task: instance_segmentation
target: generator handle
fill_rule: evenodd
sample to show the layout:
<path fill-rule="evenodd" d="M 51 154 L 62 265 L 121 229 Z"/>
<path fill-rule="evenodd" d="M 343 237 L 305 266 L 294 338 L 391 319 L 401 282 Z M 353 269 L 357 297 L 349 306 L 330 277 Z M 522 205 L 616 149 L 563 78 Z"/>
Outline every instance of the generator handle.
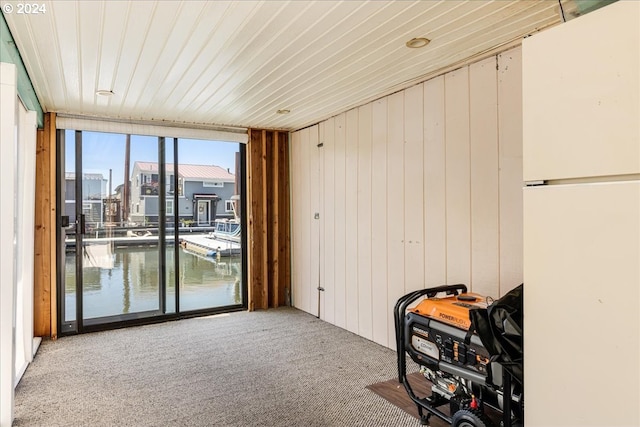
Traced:
<path fill-rule="evenodd" d="M 454 285 L 446 285 L 437 287 L 418 290 L 407 294 L 400 298 L 396 303 L 394 307 L 394 320 L 396 336 L 396 346 L 398 354 L 398 370 L 399 382 L 408 387 L 409 385 L 406 379 L 406 357 L 404 343 L 404 333 L 403 320 L 407 307 L 419 298 L 425 295 L 429 298 L 435 297 L 438 293 L 445 293 L 448 295 L 456 295 L 467 292 L 467 287 L 463 284 L 456 284 Z"/>
<path fill-rule="evenodd" d="M 449 285 L 441 286 L 433 288 L 425 289 L 425 291 L 429 291 L 427 293 L 427 297 L 431 298 L 438 294 L 443 292 L 449 295 L 458 295 L 461 293 L 467 293 L 468 290 L 466 285 L 462 284 L 455 284 L 453 285 Z"/>

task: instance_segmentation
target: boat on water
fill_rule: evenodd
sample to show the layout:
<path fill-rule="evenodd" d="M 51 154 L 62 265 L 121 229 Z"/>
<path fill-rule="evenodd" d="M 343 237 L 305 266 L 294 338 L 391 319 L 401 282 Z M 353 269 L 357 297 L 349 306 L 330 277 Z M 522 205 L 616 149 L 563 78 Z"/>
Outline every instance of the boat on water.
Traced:
<path fill-rule="evenodd" d="M 205 235 L 199 235 L 181 236 L 180 244 L 184 249 L 209 257 L 216 257 L 237 256 L 241 255 L 241 223 L 239 214 L 237 208 L 237 204 L 239 200 L 239 195 L 232 196 L 234 218 L 222 218 L 214 220 L 214 230 Z"/>
<path fill-rule="evenodd" d="M 216 257 L 237 256 L 241 254 L 241 227 L 238 219 L 217 219 L 214 223 L 215 227 L 213 231 L 205 235 L 193 235 L 181 236 L 181 244 L 184 249 L 209 257 Z"/>
<path fill-rule="evenodd" d="M 214 225 L 215 226 L 214 231 L 209 233 L 209 237 L 218 240 L 234 242 L 239 244 L 241 240 L 241 226 L 239 220 L 234 218 L 235 219 L 219 219 L 215 220 Z"/>

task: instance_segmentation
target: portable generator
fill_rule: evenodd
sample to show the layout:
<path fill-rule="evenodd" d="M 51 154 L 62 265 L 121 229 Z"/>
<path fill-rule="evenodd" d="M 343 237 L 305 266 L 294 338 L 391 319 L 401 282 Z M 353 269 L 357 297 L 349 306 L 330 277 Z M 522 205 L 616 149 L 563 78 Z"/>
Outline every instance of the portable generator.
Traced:
<path fill-rule="evenodd" d="M 523 418 L 523 402 L 522 389 L 521 325 L 500 324 L 502 319 L 510 320 L 510 315 L 522 307 L 496 312 L 505 305 L 499 307 L 492 313 L 495 302 L 490 298 L 474 293 L 468 293 L 466 285 L 450 285 L 416 291 L 402 297 L 396 304 L 394 314 L 398 360 L 399 381 L 403 384 L 411 399 L 416 403 L 422 424 L 427 425 L 432 414 L 455 426 L 485 427 L 494 425 L 496 414 L 502 421 L 497 423 L 503 426 L 521 425 Z M 430 396 L 416 396 L 407 377 L 406 354 L 419 366 L 421 375 L 432 384 Z M 505 336 L 511 341 L 503 345 L 508 347 L 514 342 L 513 337 L 507 337 L 517 329 L 515 341 L 521 344 L 514 346 L 519 355 L 501 357 L 501 341 Z M 508 329 L 507 334 L 490 331 L 496 324 L 499 330 L 503 325 Z M 493 323 L 487 313 L 494 315 L 499 320 Z M 441 408 L 446 404 L 449 408 L 449 416 Z M 486 407 L 491 408 L 492 420 L 487 414 Z"/>

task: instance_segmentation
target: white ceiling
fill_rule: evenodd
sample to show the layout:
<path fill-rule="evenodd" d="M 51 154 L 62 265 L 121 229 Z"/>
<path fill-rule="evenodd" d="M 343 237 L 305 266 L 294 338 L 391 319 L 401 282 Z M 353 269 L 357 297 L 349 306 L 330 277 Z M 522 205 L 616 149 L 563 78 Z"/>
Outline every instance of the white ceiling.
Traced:
<path fill-rule="evenodd" d="M 299 129 L 363 103 L 406 87 L 497 48 L 518 44 L 522 37 L 559 22 L 558 3 L 554 1 L 299 1 L 42 1 L 47 12 L 39 14 L 4 14 L 44 111 L 130 120 L 262 128 Z M 421 49 L 408 49 L 404 42 L 415 37 L 428 37 L 432 43 Z M 112 98 L 95 95 L 98 89 L 113 90 Z M 292 110 L 288 115 L 275 114 L 278 109 Z"/>

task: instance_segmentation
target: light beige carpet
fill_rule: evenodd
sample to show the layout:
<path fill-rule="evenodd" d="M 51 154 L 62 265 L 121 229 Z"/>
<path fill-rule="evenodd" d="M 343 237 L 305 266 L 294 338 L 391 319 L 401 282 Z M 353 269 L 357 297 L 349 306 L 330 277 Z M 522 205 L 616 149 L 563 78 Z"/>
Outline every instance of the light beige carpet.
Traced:
<path fill-rule="evenodd" d="M 260 312 L 238 312 L 223 316 L 206 317 L 64 338 L 44 342 L 16 390 L 15 426 L 379 426 L 419 426 L 418 420 L 366 388 L 370 384 L 397 376 L 395 352 L 292 308 L 282 308 Z"/>

